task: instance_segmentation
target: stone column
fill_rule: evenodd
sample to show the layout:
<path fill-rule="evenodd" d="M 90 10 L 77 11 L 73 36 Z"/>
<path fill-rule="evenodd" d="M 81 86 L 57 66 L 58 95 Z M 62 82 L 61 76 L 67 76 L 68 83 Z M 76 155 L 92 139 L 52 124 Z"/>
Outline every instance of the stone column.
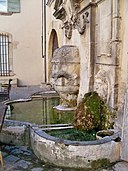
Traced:
<path fill-rule="evenodd" d="M 124 112 L 123 121 L 122 136 L 121 152 L 121 159 L 126 160 L 124 161 L 128 161 L 128 67 L 127 70 L 127 83 L 126 90 L 125 105 Z"/>
<path fill-rule="evenodd" d="M 128 5 L 127 0 L 123 0 L 125 1 L 121 1 L 122 11 L 121 9 L 122 13 L 122 36 L 123 40 L 122 44 L 123 42 L 122 54 L 122 58 L 121 63 L 122 61 L 122 67 L 121 65 L 122 71 L 121 76 L 123 80 L 122 80 L 126 85 L 126 91 L 124 108 L 123 121 L 122 132 L 122 136 L 121 153 L 121 159 L 127 161 L 128 163 L 128 50 L 127 46 L 128 40 L 128 26 L 127 22 L 128 10 Z"/>

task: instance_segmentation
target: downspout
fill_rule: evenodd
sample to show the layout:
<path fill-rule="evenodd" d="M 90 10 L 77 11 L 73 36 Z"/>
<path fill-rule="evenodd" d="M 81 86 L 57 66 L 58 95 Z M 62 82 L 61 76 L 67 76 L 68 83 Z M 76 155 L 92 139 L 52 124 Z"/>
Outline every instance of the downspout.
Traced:
<path fill-rule="evenodd" d="M 46 64 L 47 66 L 46 59 L 46 0 L 42 0 L 42 58 L 44 58 L 44 82 L 47 83 L 47 72 L 46 69 L 47 71 L 47 67 Z"/>

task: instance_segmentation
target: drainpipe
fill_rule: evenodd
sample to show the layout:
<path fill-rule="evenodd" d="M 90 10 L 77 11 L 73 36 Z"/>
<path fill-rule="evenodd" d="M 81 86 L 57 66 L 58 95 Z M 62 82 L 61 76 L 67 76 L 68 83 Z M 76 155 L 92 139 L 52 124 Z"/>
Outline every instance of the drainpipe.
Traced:
<path fill-rule="evenodd" d="M 44 81 L 46 84 L 47 80 L 47 73 L 46 68 L 47 70 L 46 64 L 47 66 L 46 61 L 46 0 L 42 0 L 42 58 L 44 58 Z"/>

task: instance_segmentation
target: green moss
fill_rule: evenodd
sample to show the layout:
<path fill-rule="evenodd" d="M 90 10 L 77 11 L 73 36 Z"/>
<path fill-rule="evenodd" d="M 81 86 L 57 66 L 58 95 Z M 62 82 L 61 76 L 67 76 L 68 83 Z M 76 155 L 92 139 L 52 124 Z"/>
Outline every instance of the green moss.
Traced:
<path fill-rule="evenodd" d="M 92 169 L 104 168 L 108 166 L 110 166 L 110 161 L 107 159 L 97 159 L 99 160 L 95 160 L 91 162 L 91 165 Z"/>
<path fill-rule="evenodd" d="M 96 92 L 90 92 L 86 94 L 85 95 L 82 102 L 79 105 L 76 112 L 74 119 L 74 127 L 78 129 L 83 129 L 87 130 L 96 129 L 98 130 L 105 129 L 109 128 L 111 125 L 110 120 L 110 116 L 111 118 L 112 114 L 110 110 L 106 104 L 100 97 Z"/>

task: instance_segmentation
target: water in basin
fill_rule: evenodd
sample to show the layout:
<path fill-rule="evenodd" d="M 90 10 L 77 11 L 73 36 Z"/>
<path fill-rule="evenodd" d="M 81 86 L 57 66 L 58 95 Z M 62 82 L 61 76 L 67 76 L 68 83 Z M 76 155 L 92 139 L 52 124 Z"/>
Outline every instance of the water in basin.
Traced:
<path fill-rule="evenodd" d="M 10 109 L 10 111 L 7 111 L 6 119 L 16 120 L 19 121 L 28 122 L 40 125 L 49 124 L 64 124 L 71 123 L 73 119 L 73 116 L 74 112 L 72 111 L 59 111 L 53 108 L 53 107 L 58 105 L 60 100 L 59 97 L 44 97 L 40 98 L 34 98 L 30 101 L 26 102 L 22 102 L 12 103 L 8 105 L 8 109 Z"/>

